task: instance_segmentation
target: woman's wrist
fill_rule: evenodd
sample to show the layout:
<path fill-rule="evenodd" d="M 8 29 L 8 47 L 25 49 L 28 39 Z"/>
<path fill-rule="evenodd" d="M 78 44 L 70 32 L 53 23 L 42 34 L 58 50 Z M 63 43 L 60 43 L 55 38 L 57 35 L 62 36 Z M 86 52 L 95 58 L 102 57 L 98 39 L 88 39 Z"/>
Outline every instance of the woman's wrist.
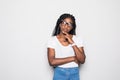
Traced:
<path fill-rule="evenodd" d="M 74 55 L 72 58 L 72 61 L 76 61 L 74 60 L 76 59 Z"/>
<path fill-rule="evenodd" d="M 75 46 L 76 44 L 74 42 L 70 45 L 72 46 Z"/>

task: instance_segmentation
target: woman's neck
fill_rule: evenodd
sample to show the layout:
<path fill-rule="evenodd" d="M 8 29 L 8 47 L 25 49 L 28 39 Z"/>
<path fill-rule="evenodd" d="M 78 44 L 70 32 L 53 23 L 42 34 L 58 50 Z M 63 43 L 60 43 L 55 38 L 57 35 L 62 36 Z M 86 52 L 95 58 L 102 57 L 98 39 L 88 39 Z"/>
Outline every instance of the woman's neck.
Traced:
<path fill-rule="evenodd" d="M 62 33 L 58 34 L 59 37 L 64 38 L 65 38 L 65 34 L 64 34 L 61 32 Z"/>

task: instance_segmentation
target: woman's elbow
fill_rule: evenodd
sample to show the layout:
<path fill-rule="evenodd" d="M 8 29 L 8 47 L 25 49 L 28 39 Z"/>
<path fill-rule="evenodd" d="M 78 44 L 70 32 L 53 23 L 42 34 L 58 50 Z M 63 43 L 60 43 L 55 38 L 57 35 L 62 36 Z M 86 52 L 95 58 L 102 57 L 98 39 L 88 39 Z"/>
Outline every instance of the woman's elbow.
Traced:
<path fill-rule="evenodd" d="M 49 65 L 52 66 L 56 66 L 55 62 L 53 61 L 49 61 Z"/>
<path fill-rule="evenodd" d="M 80 59 L 80 63 L 82 64 L 86 63 L 85 62 L 86 57 L 84 57 L 81 61 Z"/>
<path fill-rule="evenodd" d="M 56 66 L 52 63 L 49 63 L 50 66 Z"/>
<path fill-rule="evenodd" d="M 85 62 L 85 60 L 79 62 L 82 64 L 86 63 Z"/>

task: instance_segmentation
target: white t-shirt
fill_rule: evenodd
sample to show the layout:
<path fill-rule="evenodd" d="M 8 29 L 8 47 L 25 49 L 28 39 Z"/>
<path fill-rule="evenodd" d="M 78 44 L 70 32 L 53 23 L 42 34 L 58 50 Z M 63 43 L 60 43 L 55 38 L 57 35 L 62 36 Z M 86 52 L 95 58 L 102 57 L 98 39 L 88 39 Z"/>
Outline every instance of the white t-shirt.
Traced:
<path fill-rule="evenodd" d="M 67 46 L 63 46 L 59 41 L 56 36 L 54 36 L 50 38 L 47 45 L 48 48 L 53 48 L 55 51 L 55 57 L 58 58 L 63 58 L 72 56 L 76 56 L 75 55 L 74 51 L 71 45 L 70 44 Z M 80 37 L 76 37 L 75 34 L 72 38 L 75 43 L 78 47 L 83 47 L 83 42 L 81 38 Z M 70 62 L 62 65 L 57 66 L 59 67 L 68 68 L 74 67 L 78 67 L 78 64 L 74 62 Z"/>

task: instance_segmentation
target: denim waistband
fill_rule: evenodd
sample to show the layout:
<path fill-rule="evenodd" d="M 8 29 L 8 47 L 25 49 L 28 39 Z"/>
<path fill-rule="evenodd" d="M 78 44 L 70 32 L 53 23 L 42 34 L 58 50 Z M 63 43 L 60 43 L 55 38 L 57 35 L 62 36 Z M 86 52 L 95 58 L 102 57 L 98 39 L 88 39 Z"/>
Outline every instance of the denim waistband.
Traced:
<path fill-rule="evenodd" d="M 79 80 L 79 67 L 75 67 L 65 68 L 61 67 L 57 67 L 55 68 L 54 69 L 54 76 L 53 80 Z"/>
<path fill-rule="evenodd" d="M 63 68 L 65 67 L 56 67 L 54 68 L 65 69 L 79 69 L 79 67 L 71 67 L 65 68 L 67 67 Z"/>

